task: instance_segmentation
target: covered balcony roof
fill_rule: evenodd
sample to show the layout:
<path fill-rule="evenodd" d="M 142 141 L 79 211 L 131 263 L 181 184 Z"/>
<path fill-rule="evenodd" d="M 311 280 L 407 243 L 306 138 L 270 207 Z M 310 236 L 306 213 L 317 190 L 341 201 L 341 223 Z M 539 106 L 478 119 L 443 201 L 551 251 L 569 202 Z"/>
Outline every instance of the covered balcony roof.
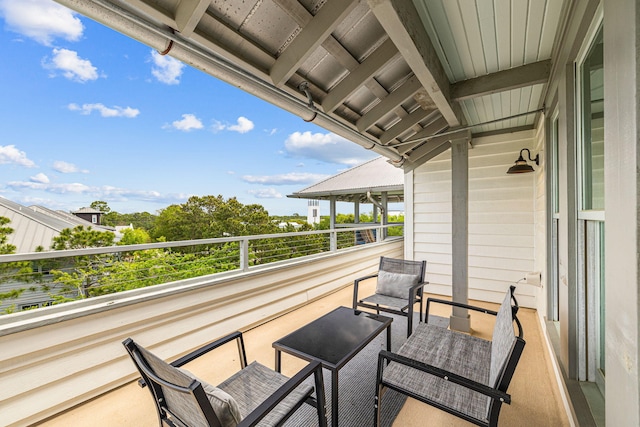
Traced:
<path fill-rule="evenodd" d="M 533 0 L 527 1 L 454 2 L 446 0 L 269 0 L 216 1 L 205 0 L 55 0 L 114 29 L 242 89 L 386 157 L 398 166 L 415 167 L 449 148 L 456 131 L 465 130 L 475 134 L 532 127 L 541 108 L 553 66 L 551 62 L 553 46 L 563 21 L 565 1 Z"/>

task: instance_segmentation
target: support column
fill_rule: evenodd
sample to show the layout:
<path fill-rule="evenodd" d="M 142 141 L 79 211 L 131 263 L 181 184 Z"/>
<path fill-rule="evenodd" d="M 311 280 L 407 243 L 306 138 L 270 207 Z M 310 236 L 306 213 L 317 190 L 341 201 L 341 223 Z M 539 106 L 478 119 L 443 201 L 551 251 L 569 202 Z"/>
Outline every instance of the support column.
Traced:
<path fill-rule="evenodd" d="M 640 4 L 635 0 L 619 0 L 614 2 L 604 2 L 604 76 L 605 98 L 604 103 L 605 125 L 604 145 L 605 153 L 605 210 L 606 214 L 605 235 L 605 340 L 606 426 L 640 426 L 640 263 L 638 257 L 640 250 L 640 100 Z"/>
<path fill-rule="evenodd" d="M 468 304 L 468 150 L 469 138 L 451 140 L 452 184 L 452 301 Z M 470 332 L 470 318 L 467 310 L 462 308 L 454 307 L 450 321 L 450 329 L 465 332 Z"/>
<path fill-rule="evenodd" d="M 330 200 L 330 231 L 331 229 L 330 236 L 330 250 L 333 251 L 337 250 L 337 242 L 336 219 L 336 197 L 331 195 Z"/>
<path fill-rule="evenodd" d="M 381 223 L 382 225 L 386 225 L 389 223 L 388 218 L 388 193 L 386 192 L 382 192 L 381 195 L 382 214 Z M 377 239 L 380 240 L 384 240 L 387 236 L 388 232 L 388 228 L 383 228 L 382 231 L 382 239 Z"/>

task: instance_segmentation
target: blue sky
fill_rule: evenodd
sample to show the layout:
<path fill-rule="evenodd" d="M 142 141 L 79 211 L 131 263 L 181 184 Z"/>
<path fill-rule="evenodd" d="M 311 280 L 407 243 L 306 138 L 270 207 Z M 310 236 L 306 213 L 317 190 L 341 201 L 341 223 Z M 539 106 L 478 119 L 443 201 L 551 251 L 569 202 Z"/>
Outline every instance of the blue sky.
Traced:
<path fill-rule="evenodd" d="M 151 48 L 75 13 L 51 0 L 0 0 L 0 24 L 3 59 L 0 69 L 0 89 L 3 101 L 0 105 L 0 196 L 25 205 L 37 204 L 54 209 L 76 210 L 98 200 L 106 201 L 113 210 L 123 213 L 147 211 L 153 213 L 171 204 L 182 203 L 190 196 L 219 195 L 237 198 L 243 204 L 261 203 L 272 215 L 307 214 L 306 201 L 285 196 L 347 168 L 377 156 L 361 147 L 170 57 L 159 55 Z"/>

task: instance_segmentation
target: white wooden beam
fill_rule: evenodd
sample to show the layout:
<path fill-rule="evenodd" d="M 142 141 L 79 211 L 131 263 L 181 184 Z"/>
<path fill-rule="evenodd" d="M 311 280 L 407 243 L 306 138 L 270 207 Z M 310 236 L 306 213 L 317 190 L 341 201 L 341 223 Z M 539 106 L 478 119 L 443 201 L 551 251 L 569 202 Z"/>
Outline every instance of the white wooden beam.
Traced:
<path fill-rule="evenodd" d="M 176 29 L 184 36 L 190 36 L 195 29 L 198 23 L 206 11 L 211 2 L 210 0 L 181 0 L 177 8 L 175 15 L 175 19 L 177 27 Z"/>
<path fill-rule="evenodd" d="M 354 0 L 328 0 L 309 23 L 288 46 L 276 61 L 270 72 L 273 83 L 277 86 L 284 84 L 297 70 L 302 63 L 314 52 L 343 20 L 359 3 Z"/>
<path fill-rule="evenodd" d="M 464 129 L 459 131 L 442 135 L 437 135 L 431 138 L 418 147 L 411 151 L 407 157 L 411 162 L 415 163 L 419 162 L 424 164 L 425 159 L 422 159 L 443 144 L 455 140 L 465 138 L 468 140 L 470 139 L 470 130 Z"/>
<path fill-rule="evenodd" d="M 533 85 L 546 83 L 550 75 L 551 67 L 551 60 L 545 60 L 523 66 L 501 71 L 483 76 L 459 82 L 451 85 L 450 93 L 453 100 L 460 101 L 480 96 L 488 95 L 505 91 Z"/>
<path fill-rule="evenodd" d="M 442 131 L 448 127 L 446 120 L 441 116 L 435 120 L 427 125 L 420 131 L 410 138 L 416 140 L 416 142 L 412 144 L 407 143 L 403 145 L 398 146 L 398 151 L 400 154 L 404 154 L 413 148 L 421 144 L 420 139 L 432 136 Z"/>
<path fill-rule="evenodd" d="M 350 73 L 328 93 L 322 103 L 323 110 L 328 113 L 332 111 L 350 95 L 363 85 L 363 82 L 368 80 L 373 77 L 376 73 L 395 57 L 399 54 L 399 53 L 392 41 L 387 39 L 355 69 Z"/>
<path fill-rule="evenodd" d="M 433 112 L 429 111 L 426 111 L 419 107 L 399 122 L 394 125 L 382 134 L 379 139 L 382 144 L 386 144 L 392 141 L 392 140 L 408 130 L 413 126 L 417 124 L 428 116 Z"/>
<path fill-rule="evenodd" d="M 450 83 L 440 62 L 412 0 L 368 0 L 371 10 L 394 43 L 411 69 L 418 78 L 435 104 L 447 121 L 450 127 L 458 127 L 462 122 L 460 108 L 452 104 L 449 98 L 449 89 Z"/>
<path fill-rule="evenodd" d="M 359 119 L 356 123 L 357 128 L 361 133 L 373 126 L 376 122 L 399 106 L 420 89 L 422 86 L 417 77 L 413 76 L 404 83 L 398 88 L 392 92 L 379 103 Z"/>

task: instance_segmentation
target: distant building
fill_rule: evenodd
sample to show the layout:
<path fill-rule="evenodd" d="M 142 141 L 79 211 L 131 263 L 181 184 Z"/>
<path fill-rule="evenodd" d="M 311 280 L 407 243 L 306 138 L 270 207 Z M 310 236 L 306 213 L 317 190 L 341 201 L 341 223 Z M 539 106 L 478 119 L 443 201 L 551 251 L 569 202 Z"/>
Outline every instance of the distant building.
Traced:
<path fill-rule="evenodd" d="M 308 200 L 308 206 L 307 223 L 311 225 L 318 224 L 320 223 L 320 211 L 319 200 Z"/>
<path fill-rule="evenodd" d="M 24 206 L 10 200 L 0 197 L 0 216 L 8 218 L 11 222 L 7 225 L 14 230 L 8 237 L 8 243 L 16 246 L 16 253 L 23 253 L 34 252 L 39 247 L 46 251 L 50 250 L 54 237 L 58 236 L 62 230 L 78 226 L 91 227 L 96 230 L 116 232 L 115 228 L 102 226 L 67 212 L 53 210 L 40 206 Z M 118 239 L 118 234 L 116 234 L 116 242 Z"/>
<path fill-rule="evenodd" d="M 103 212 L 90 207 L 84 207 L 76 211 L 71 211 L 72 214 L 94 225 L 101 225 L 101 219 Z"/>

